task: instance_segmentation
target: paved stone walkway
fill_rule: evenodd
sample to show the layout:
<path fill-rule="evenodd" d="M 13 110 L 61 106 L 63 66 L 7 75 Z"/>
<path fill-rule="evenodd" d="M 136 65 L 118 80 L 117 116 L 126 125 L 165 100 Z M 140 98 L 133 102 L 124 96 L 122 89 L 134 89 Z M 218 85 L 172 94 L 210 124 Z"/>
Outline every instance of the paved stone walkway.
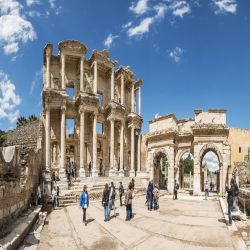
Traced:
<path fill-rule="evenodd" d="M 160 199 L 160 211 L 148 211 L 144 205 L 145 200 L 144 197 L 138 197 L 134 200 L 133 207 L 134 219 L 129 222 L 125 222 L 125 207 L 118 207 L 117 211 L 119 215 L 108 222 L 103 222 L 103 209 L 100 203 L 92 203 L 87 212 L 87 217 L 89 222 L 86 227 L 82 222 L 82 210 L 77 206 L 70 206 L 63 208 L 59 208 L 52 212 L 48 217 L 42 232 L 38 249 L 44 250 L 51 249 L 105 249 L 109 250 L 114 249 L 169 249 L 178 250 L 185 249 L 189 250 L 204 249 L 216 249 L 220 250 L 227 249 L 236 249 L 234 242 L 236 236 L 228 230 L 225 224 L 221 209 L 218 201 L 212 200 L 207 201 L 199 199 L 194 199 L 182 197 L 178 200 L 174 201 L 169 197 L 165 196 Z"/>

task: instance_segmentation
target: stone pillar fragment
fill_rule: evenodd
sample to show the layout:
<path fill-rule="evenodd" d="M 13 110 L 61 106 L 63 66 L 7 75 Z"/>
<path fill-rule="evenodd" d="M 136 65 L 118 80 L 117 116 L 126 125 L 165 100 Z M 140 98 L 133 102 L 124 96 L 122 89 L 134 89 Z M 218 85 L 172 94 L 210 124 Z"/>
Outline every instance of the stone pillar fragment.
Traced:
<path fill-rule="evenodd" d="M 50 53 L 46 53 L 46 88 L 50 88 L 51 86 L 51 80 L 50 76 L 51 72 L 51 66 L 50 68 L 51 62 L 51 55 Z"/>
<path fill-rule="evenodd" d="M 66 88 L 65 81 L 65 56 L 63 53 L 61 56 L 61 81 L 62 89 L 64 90 Z"/>
<path fill-rule="evenodd" d="M 63 178 L 65 177 L 65 148 L 66 126 L 65 127 L 66 120 L 65 116 L 66 108 L 64 105 L 61 109 L 61 160 L 60 173 L 60 177 Z"/>
<path fill-rule="evenodd" d="M 92 177 L 94 177 L 98 176 L 97 163 L 97 114 L 98 113 L 94 112 L 93 125 L 93 147 L 92 154 L 93 158 L 92 156 L 93 161 L 92 172 Z"/>
<path fill-rule="evenodd" d="M 131 162 L 130 173 L 130 177 L 134 177 L 135 175 L 135 163 L 134 150 L 135 146 L 134 148 L 134 125 L 132 125 L 131 128 Z"/>
<path fill-rule="evenodd" d="M 97 94 L 97 88 L 98 74 L 98 65 L 96 60 L 94 63 L 94 83 L 93 90 L 94 94 Z"/>
<path fill-rule="evenodd" d="M 51 134 L 50 131 L 51 130 L 50 125 L 50 108 L 48 107 L 46 107 L 45 112 L 45 133 L 46 149 L 46 161 L 45 159 L 46 165 L 46 170 L 50 170 L 51 160 L 51 152 L 50 143 L 51 145 L 50 141 L 51 137 L 50 139 Z"/>
<path fill-rule="evenodd" d="M 134 83 L 132 83 L 131 94 L 131 112 L 135 112 L 135 94 L 134 87 Z"/>
<path fill-rule="evenodd" d="M 120 136 L 120 165 L 119 176 L 123 177 L 124 176 L 124 172 L 123 168 L 124 164 L 124 122 L 122 121 L 121 120 Z"/>
<path fill-rule="evenodd" d="M 141 117 L 141 87 L 139 87 L 138 90 L 138 113 Z"/>
<path fill-rule="evenodd" d="M 84 90 L 84 56 L 81 57 L 80 68 L 80 91 L 83 92 Z"/>
<path fill-rule="evenodd" d="M 84 118 L 85 120 L 85 115 L 84 110 L 80 110 L 80 173 L 79 171 L 80 177 L 85 177 L 85 170 L 84 166 L 85 160 L 84 158 L 85 154 L 85 141 L 84 137 L 85 129 L 85 123 Z"/>
<path fill-rule="evenodd" d="M 114 100 L 114 68 L 112 68 L 111 73 L 111 101 Z"/>
<path fill-rule="evenodd" d="M 139 132 L 138 136 L 137 149 L 137 171 L 140 172 L 141 170 L 141 135 Z"/>
<path fill-rule="evenodd" d="M 114 120 L 112 117 L 110 120 L 110 165 L 109 176 L 113 176 L 115 175 L 114 162 Z"/>
<path fill-rule="evenodd" d="M 124 105 L 124 74 L 121 74 L 121 104 Z"/>

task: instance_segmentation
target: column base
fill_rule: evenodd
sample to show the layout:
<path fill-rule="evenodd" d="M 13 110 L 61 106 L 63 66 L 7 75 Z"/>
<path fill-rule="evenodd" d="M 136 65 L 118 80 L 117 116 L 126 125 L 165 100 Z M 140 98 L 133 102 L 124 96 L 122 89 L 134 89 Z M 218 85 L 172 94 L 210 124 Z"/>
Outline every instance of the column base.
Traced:
<path fill-rule="evenodd" d="M 109 172 L 109 177 L 113 177 L 116 176 L 116 171 L 114 169 L 110 169 Z"/>
<path fill-rule="evenodd" d="M 133 170 L 132 169 L 129 173 L 130 178 L 131 177 L 135 177 L 135 171 Z"/>
<path fill-rule="evenodd" d="M 80 168 L 79 173 L 79 177 L 82 178 L 86 177 L 86 176 L 84 168 Z"/>
<path fill-rule="evenodd" d="M 98 171 L 96 170 L 92 170 L 92 176 L 90 177 L 98 177 Z"/>
<path fill-rule="evenodd" d="M 119 173 L 119 177 L 124 177 L 124 170 L 120 170 Z"/>

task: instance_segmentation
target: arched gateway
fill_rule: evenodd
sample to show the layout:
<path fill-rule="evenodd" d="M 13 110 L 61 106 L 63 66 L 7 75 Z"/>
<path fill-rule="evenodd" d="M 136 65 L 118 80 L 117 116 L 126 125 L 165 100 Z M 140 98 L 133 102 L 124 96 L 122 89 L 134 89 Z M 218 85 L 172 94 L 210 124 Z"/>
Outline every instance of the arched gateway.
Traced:
<path fill-rule="evenodd" d="M 223 194 L 225 190 L 225 186 L 229 179 L 230 151 L 228 140 L 229 129 L 226 124 L 226 110 L 216 109 L 211 109 L 206 112 L 199 110 L 195 110 L 195 118 L 177 120 L 174 114 L 159 116 L 149 122 L 149 133 L 146 135 L 148 148 L 147 162 L 151 180 L 160 183 L 159 169 L 161 169 L 161 160 L 166 154 L 167 162 L 165 174 L 167 176 L 166 181 L 166 186 L 169 192 L 173 192 L 173 185 L 175 178 L 179 183 L 181 188 L 191 188 L 196 195 L 201 193 L 204 189 L 204 182 L 216 182 L 216 192 Z M 214 168 L 209 170 L 206 161 L 209 163 L 209 157 L 204 162 L 204 157 L 208 152 L 212 152 L 218 160 L 214 162 Z M 188 160 L 183 156 L 186 154 L 190 155 Z"/>

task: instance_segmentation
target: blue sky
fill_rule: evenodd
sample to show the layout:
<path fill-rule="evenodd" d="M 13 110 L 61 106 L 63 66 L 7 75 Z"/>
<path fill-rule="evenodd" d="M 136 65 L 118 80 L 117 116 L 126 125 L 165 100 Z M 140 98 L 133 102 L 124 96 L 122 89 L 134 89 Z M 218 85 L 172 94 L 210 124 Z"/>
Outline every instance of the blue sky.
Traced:
<path fill-rule="evenodd" d="M 41 90 L 42 84 L 41 73 L 43 49 L 46 43 L 54 43 L 54 53 L 57 53 L 57 45 L 59 41 L 66 39 L 73 39 L 80 40 L 88 46 L 88 57 L 94 48 L 100 50 L 106 48 L 110 49 L 111 57 L 123 65 L 129 65 L 136 74 L 137 78 L 144 81 L 142 92 L 142 113 L 144 120 L 143 131 L 147 132 L 148 120 L 153 118 L 155 114 L 175 113 L 178 118 L 192 117 L 194 108 L 224 108 L 228 110 L 227 121 L 229 126 L 235 127 L 250 128 L 250 0 L 137 0 L 133 1 L 117 0 L 102 1 L 96 0 L 0 0 L 0 129 L 14 128 L 16 118 L 20 115 L 27 116 L 31 114 L 39 115 L 41 111 Z"/>

